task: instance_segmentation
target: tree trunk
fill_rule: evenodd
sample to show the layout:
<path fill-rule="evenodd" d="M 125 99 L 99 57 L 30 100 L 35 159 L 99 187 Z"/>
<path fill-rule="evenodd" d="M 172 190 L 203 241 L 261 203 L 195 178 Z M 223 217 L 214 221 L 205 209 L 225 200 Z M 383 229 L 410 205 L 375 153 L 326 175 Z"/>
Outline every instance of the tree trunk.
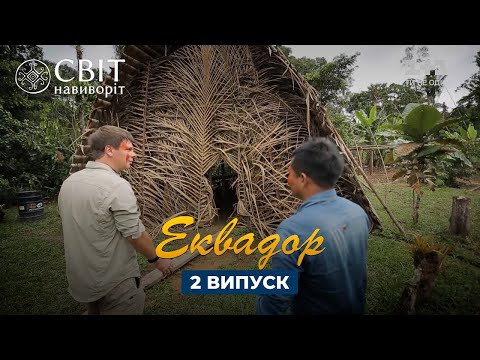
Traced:
<path fill-rule="evenodd" d="M 454 196 L 452 202 L 452 210 L 450 220 L 450 230 L 453 234 L 458 235 L 467 236 L 470 232 L 471 225 L 470 218 L 470 210 L 469 212 L 470 199 L 462 196 Z"/>
<path fill-rule="evenodd" d="M 432 250 L 425 253 L 417 251 L 414 256 L 414 263 L 415 269 L 413 278 L 408 282 L 399 302 L 394 311 L 394 313 L 401 314 L 414 314 L 416 306 L 421 304 L 430 298 L 433 292 L 434 282 L 439 270 L 444 255 L 436 250 Z"/>
<path fill-rule="evenodd" d="M 86 126 L 84 117 L 83 104 L 83 94 L 81 94 L 80 97 L 79 116 L 80 132 L 83 136 Z M 73 47 L 75 47 L 77 58 L 77 66 L 78 72 L 80 75 L 80 60 L 83 59 L 83 53 L 84 49 L 82 45 L 76 45 Z"/>
<path fill-rule="evenodd" d="M 79 110 L 79 120 L 81 132 L 81 134 L 83 134 L 85 130 L 86 125 L 85 124 L 84 114 L 83 109 L 83 96 L 82 94 L 81 101 L 81 102 Z"/>
<path fill-rule="evenodd" d="M 416 224 L 418 223 L 419 215 L 420 199 L 420 195 L 413 190 L 413 223 Z"/>

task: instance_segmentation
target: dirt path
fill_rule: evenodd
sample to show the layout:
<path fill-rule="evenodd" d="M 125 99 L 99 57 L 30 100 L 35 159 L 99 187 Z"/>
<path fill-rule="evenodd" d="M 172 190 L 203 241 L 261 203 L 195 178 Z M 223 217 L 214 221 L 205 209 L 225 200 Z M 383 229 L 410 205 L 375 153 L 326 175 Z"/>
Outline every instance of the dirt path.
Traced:
<path fill-rule="evenodd" d="M 386 170 L 382 168 L 374 168 L 372 175 L 369 174 L 369 172 L 368 168 L 364 168 L 364 172 L 366 173 L 368 178 L 370 182 L 374 183 L 386 183 L 391 182 L 392 177 L 397 171 L 397 169 L 391 168 L 386 168 Z M 357 175 L 361 177 L 362 176 L 359 171 Z M 386 174 L 386 172 L 388 176 L 388 180 Z"/>

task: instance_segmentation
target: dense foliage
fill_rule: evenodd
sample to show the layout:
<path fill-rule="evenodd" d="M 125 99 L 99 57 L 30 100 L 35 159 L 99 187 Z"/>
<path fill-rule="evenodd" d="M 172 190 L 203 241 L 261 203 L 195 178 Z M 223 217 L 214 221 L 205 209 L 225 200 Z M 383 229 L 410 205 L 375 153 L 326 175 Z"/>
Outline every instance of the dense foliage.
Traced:
<path fill-rule="evenodd" d="M 0 204 L 14 204 L 16 200 L 16 192 L 26 190 L 40 190 L 47 196 L 54 196 L 58 190 L 69 169 L 69 160 L 73 152 L 75 143 L 80 134 L 79 119 L 79 107 L 89 108 L 93 100 L 93 96 L 83 98 L 79 96 L 55 94 L 54 90 L 55 86 L 66 86 L 57 80 L 55 76 L 51 76 L 51 83 L 47 90 L 38 94 L 29 94 L 21 90 L 15 83 L 15 73 L 19 65 L 26 60 L 35 59 L 45 62 L 50 67 L 50 74 L 54 73 L 54 64 L 43 59 L 43 52 L 40 47 L 33 45 L 0 45 L 0 106 L 0 146 L 3 150 L 0 154 Z M 60 72 L 64 78 L 76 77 L 77 71 L 63 64 L 60 68 Z M 78 80 L 74 80 L 71 84 L 79 84 Z M 75 52 L 72 48 L 72 59 Z"/>

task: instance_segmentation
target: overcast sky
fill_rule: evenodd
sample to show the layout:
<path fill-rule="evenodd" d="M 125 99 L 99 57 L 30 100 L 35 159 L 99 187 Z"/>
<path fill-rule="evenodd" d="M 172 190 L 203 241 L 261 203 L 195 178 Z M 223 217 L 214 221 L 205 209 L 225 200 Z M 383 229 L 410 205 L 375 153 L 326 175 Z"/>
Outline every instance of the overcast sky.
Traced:
<path fill-rule="evenodd" d="M 358 67 L 353 74 L 354 81 L 351 90 L 355 92 L 366 90 L 371 83 L 402 83 L 409 78 L 422 78 L 423 76 L 407 75 L 408 68 L 402 66 L 400 61 L 405 55 L 405 45 L 285 45 L 292 49 L 292 55 L 298 58 L 304 56 L 309 58 L 324 57 L 329 61 L 341 53 L 352 55 L 356 52 L 361 52 L 356 63 Z M 438 66 L 437 74 L 446 75 L 444 82 L 444 89 L 437 101 L 446 103 L 451 109 L 466 92 L 456 90 L 463 82 L 478 70 L 474 62 L 476 53 L 480 50 L 480 45 L 428 45 L 431 64 Z M 85 49 L 83 58 L 92 60 L 94 67 L 98 67 L 98 59 L 106 60 L 114 57 L 114 50 L 113 45 L 83 45 Z M 44 58 L 53 62 L 66 58 L 76 59 L 75 49 L 70 45 L 44 45 Z M 418 72 L 423 72 L 423 69 L 415 68 Z"/>

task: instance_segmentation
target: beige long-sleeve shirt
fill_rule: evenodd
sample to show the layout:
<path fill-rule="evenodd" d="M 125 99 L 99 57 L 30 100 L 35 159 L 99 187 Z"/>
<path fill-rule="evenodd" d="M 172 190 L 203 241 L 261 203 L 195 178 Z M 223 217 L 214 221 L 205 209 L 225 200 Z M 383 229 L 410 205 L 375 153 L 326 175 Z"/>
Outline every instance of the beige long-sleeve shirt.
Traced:
<path fill-rule="evenodd" d="M 140 237 L 145 228 L 140 219 L 140 214 L 137 204 L 137 200 L 129 183 L 107 165 L 97 162 L 89 161 L 84 169 L 69 176 L 62 185 L 58 199 L 58 205 L 62 222 L 64 241 L 66 265 L 66 273 L 69 285 L 69 291 L 75 300 L 82 302 L 92 302 L 102 297 L 122 281 L 130 277 L 136 277 L 140 275 L 136 252 L 126 237 L 131 236 L 135 239 Z"/>

